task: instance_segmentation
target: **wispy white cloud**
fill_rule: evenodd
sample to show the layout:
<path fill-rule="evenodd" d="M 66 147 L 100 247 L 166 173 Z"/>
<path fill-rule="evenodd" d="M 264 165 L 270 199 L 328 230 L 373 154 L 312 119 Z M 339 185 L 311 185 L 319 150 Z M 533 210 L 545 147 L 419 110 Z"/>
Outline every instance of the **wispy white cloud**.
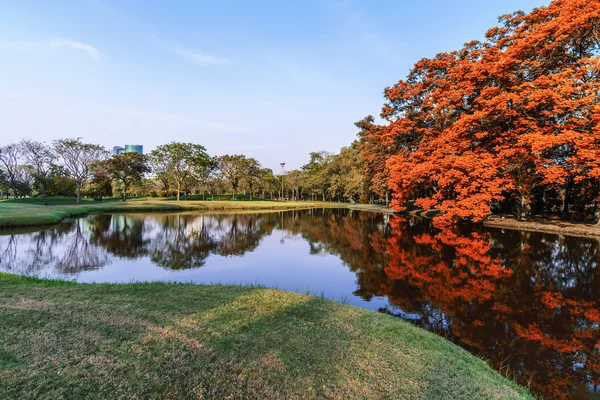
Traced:
<path fill-rule="evenodd" d="M 101 54 L 99 50 L 92 46 L 87 44 L 75 41 L 63 39 L 54 39 L 49 41 L 49 46 L 53 48 L 68 48 L 76 50 L 85 52 L 92 58 L 95 60 L 99 60 Z"/>
<path fill-rule="evenodd" d="M 212 55 L 188 50 L 183 48 L 178 48 L 174 50 L 176 54 L 183 58 L 191 61 L 199 65 L 221 65 L 230 64 L 229 60 L 222 58 L 217 57 Z"/>

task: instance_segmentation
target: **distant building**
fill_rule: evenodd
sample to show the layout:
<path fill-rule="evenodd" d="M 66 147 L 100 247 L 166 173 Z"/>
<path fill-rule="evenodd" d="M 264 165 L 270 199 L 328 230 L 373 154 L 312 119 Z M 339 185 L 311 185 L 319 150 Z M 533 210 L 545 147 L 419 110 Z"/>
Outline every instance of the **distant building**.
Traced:
<path fill-rule="evenodd" d="M 115 156 L 120 154 L 125 151 L 125 148 L 118 146 L 114 146 L 112 150 L 112 155 Z"/>
<path fill-rule="evenodd" d="M 125 147 L 115 146 L 114 146 L 112 150 L 112 154 L 113 156 L 118 155 L 122 153 L 129 153 L 133 152 L 141 154 L 143 154 L 143 145 L 125 145 Z"/>
<path fill-rule="evenodd" d="M 125 145 L 125 152 L 135 152 L 141 154 L 143 154 L 143 146 L 141 145 Z"/>

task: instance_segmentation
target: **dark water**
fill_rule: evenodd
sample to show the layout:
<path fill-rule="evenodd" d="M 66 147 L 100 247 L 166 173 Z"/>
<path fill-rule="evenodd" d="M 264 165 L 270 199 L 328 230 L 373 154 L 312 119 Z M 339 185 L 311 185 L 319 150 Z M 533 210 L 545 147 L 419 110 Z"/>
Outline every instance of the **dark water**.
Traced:
<path fill-rule="evenodd" d="M 0 231 L 0 270 L 20 274 L 73 279 L 82 282 L 175 281 L 206 283 L 256 283 L 288 290 L 318 294 L 355 305 L 396 315 L 447 338 L 487 361 L 502 373 L 511 376 L 547 398 L 593 398 L 600 373 L 600 270 L 600 246 L 598 240 L 547 234 L 494 229 L 484 230 L 436 231 L 428 222 L 347 210 L 308 210 L 257 214 L 129 214 L 92 216 L 32 232 Z"/>

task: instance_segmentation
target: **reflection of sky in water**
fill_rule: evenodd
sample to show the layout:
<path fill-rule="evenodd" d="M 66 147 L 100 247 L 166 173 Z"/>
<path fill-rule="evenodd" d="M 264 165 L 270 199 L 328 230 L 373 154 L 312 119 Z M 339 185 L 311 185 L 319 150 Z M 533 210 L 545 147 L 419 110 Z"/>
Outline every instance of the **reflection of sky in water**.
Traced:
<path fill-rule="evenodd" d="M 132 215 L 91 216 L 39 232 L 13 235 L 7 234 L 0 236 L 0 249 L 8 249 L 12 247 L 15 254 L 13 262 L 7 265 L 7 257 L 0 261 L 0 270 L 45 278 L 58 278 L 87 283 L 123 283 L 149 281 L 180 282 L 204 284 L 254 284 L 302 293 L 317 295 L 374 310 L 389 305 L 386 297 L 376 296 L 366 300 L 354 294 L 358 287 L 355 275 L 338 256 L 324 250 L 312 255 L 308 241 L 301 236 L 279 229 L 258 232 L 250 232 L 258 242 L 256 248 L 242 248 L 233 255 L 208 254 L 200 267 L 185 269 L 169 269 L 154 262 L 147 251 L 134 252 L 134 246 L 146 249 L 151 241 L 168 231 L 163 240 L 176 242 L 176 231 L 185 237 L 207 230 L 214 243 L 228 243 L 232 229 L 231 216 L 226 216 L 218 221 L 209 215 L 184 215 L 183 220 L 176 214 L 147 216 L 136 214 Z M 104 233 L 125 232 L 126 237 L 138 237 L 137 241 L 129 248 L 135 256 L 125 256 L 127 244 L 117 244 L 112 252 L 104 250 L 94 237 L 93 229 L 99 229 Z M 265 214 L 269 222 L 284 223 L 288 213 Z M 241 215 L 242 225 L 250 217 Z M 113 239 L 118 240 L 118 234 Z"/>

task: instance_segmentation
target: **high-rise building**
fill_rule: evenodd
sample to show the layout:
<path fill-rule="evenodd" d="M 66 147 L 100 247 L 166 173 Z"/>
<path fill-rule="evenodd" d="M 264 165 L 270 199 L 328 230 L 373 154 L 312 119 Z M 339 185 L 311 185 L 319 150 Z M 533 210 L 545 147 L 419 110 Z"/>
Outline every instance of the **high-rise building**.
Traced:
<path fill-rule="evenodd" d="M 118 146 L 114 146 L 112 150 L 112 155 L 115 156 L 120 154 L 121 153 L 125 151 L 125 148 Z"/>
<path fill-rule="evenodd" d="M 141 154 L 143 154 L 143 145 L 125 145 L 125 152 L 133 152 Z"/>
<path fill-rule="evenodd" d="M 114 156 L 118 155 L 122 153 L 133 152 L 141 154 L 143 154 L 143 145 L 125 145 L 125 147 L 118 146 L 114 146 L 112 150 L 112 155 Z"/>

